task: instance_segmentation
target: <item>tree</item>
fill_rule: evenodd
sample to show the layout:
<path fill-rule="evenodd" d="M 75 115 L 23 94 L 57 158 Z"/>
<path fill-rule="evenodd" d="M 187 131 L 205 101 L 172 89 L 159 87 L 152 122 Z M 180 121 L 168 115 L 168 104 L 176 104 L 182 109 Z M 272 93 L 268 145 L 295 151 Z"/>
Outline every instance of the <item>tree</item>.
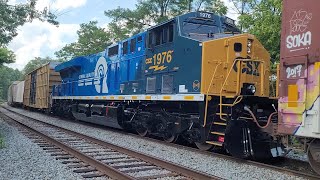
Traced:
<path fill-rule="evenodd" d="M 11 83 L 14 81 L 20 80 L 22 77 L 22 73 L 17 69 L 13 69 L 6 66 L 0 66 L 0 80 L 1 78 L 0 85 L 0 101 L 3 101 L 7 99 L 7 95 L 8 89 Z"/>
<path fill-rule="evenodd" d="M 91 21 L 88 23 L 84 23 L 80 25 L 80 29 L 77 31 L 78 37 L 78 41 L 67 45 L 60 50 L 55 53 L 55 55 L 63 60 L 68 60 L 74 57 L 91 54 L 100 52 L 104 50 L 107 46 L 111 44 L 110 41 L 110 33 L 106 32 L 105 29 L 97 26 L 98 22 L 96 21 Z"/>
<path fill-rule="evenodd" d="M 222 15 L 226 14 L 227 8 L 221 0 L 139 0 L 134 10 L 122 8 L 119 7 L 116 9 L 105 11 L 105 15 L 113 19 L 109 25 L 109 29 L 114 41 L 120 40 L 142 31 L 151 26 L 157 24 L 181 14 L 192 11 L 208 11 L 216 13 Z"/>
<path fill-rule="evenodd" d="M 49 57 L 42 58 L 40 57 L 35 57 L 35 58 L 29 61 L 24 68 L 22 72 L 25 75 L 42 66 L 46 64 L 46 63 L 53 62 L 58 62 L 58 61 L 53 59 Z"/>
<path fill-rule="evenodd" d="M 231 0 L 234 2 L 235 6 L 238 11 L 239 15 L 239 24 L 243 30 L 255 35 L 269 52 L 273 61 L 279 61 L 280 55 L 280 46 L 281 24 L 282 0 Z"/>
<path fill-rule="evenodd" d="M 171 12 L 172 11 L 174 15 L 179 15 L 187 12 L 196 11 L 206 11 L 221 15 L 225 15 L 227 12 L 227 8 L 221 0 L 176 0 L 174 4 L 171 8 Z"/>
<path fill-rule="evenodd" d="M 1 48 L 0 46 L 0 62 L 3 63 L 13 63 L 15 60 L 15 56 L 13 52 L 6 48 Z M 1 67 L 1 63 L 0 65 Z"/>
<path fill-rule="evenodd" d="M 0 0 L 0 15 L 1 13 L 0 20 L 0 65 L 4 63 L 11 63 L 15 61 L 15 57 L 11 51 L 7 49 L 7 45 L 17 34 L 17 28 L 27 22 L 31 22 L 34 19 L 38 19 L 42 21 L 46 21 L 52 24 L 57 25 L 56 16 L 50 12 L 46 9 L 39 11 L 35 9 L 36 4 L 38 0 L 29 0 L 28 3 L 15 5 L 9 5 L 7 0 Z"/>

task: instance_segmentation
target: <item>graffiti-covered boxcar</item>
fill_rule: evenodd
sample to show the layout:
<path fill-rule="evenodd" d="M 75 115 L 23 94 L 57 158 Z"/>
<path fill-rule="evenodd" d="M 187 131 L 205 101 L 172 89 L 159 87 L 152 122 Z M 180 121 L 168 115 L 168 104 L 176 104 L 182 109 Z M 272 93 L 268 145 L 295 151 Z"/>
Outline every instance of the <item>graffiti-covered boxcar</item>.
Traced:
<path fill-rule="evenodd" d="M 284 0 L 283 4 L 281 54 L 280 66 L 279 107 L 279 124 L 278 129 L 279 133 L 299 136 L 307 138 L 309 144 L 308 153 L 309 159 L 311 164 L 316 171 L 320 173 L 320 140 L 320 98 L 320 37 L 319 33 L 320 29 L 319 19 L 320 15 L 319 9 L 320 5 L 320 0 Z"/>

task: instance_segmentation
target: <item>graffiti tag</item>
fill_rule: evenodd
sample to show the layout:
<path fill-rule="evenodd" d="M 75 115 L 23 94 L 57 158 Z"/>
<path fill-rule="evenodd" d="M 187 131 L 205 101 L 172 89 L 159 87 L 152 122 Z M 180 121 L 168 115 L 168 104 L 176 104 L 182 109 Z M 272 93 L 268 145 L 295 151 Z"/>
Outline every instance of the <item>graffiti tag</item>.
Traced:
<path fill-rule="evenodd" d="M 312 35 L 311 31 L 307 31 L 308 27 L 308 25 L 312 19 L 312 14 L 302 10 L 298 10 L 300 11 L 295 11 L 291 19 L 290 20 L 290 34 L 286 39 L 286 45 L 288 49 L 292 52 L 292 51 L 296 51 L 306 49 L 312 44 Z"/>
<path fill-rule="evenodd" d="M 290 78 L 301 77 L 302 65 L 297 65 L 297 66 L 290 68 L 292 67 L 287 67 L 286 71 L 287 75 L 287 78 Z"/>

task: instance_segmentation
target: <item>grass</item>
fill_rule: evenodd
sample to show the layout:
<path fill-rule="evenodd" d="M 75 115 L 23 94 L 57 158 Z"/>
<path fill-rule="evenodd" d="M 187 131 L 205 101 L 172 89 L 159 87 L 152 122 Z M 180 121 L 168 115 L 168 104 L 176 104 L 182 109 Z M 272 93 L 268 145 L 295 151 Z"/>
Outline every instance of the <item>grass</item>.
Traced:
<path fill-rule="evenodd" d="M 4 148 L 5 146 L 4 139 L 0 133 L 0 149 Z"/>

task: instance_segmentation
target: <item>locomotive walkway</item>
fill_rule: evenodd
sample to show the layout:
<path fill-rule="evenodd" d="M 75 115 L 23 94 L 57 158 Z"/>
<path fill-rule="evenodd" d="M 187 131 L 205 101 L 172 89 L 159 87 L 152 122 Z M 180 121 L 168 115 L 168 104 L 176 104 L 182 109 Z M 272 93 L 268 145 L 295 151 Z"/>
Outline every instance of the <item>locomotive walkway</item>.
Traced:
<path fill-rule="evenodd" d="M 67 164 L 71 168 L 75 168 L 74 173 L 83 173 L 83 178 L 102 177 L 108 177 L 114 179 L 147 179 L 164 178 L 185 179 L 223 179 L 216 176 L 213 176 L 203 173 L 166 161 L 144 154 L 120 147 L 94 138 L 53 125 L 22 115 L 18 115 L 7 110 L 2 109 L 1 111 L 5 117 L 2 117 L 11 125 L 18 127 L 24 134 L 57 159 L 64 160 L 63 163 Z"/>

